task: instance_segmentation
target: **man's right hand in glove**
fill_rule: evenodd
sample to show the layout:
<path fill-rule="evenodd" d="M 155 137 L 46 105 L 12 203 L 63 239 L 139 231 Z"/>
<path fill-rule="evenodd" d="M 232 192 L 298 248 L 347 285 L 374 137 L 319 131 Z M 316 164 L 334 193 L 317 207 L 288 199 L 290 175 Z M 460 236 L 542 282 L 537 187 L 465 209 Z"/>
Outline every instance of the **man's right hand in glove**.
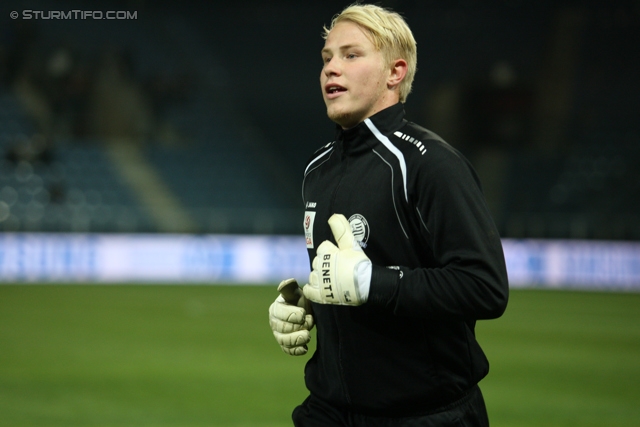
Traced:
<path fill-rule="evenodd" d="M 278 287 L 280 294 L 272 304 L 269 309 L 269 322 L 276 340 L 284 352 L 291 355 L 303 355 L 307 353 L 308 349 L 307 345 L 311 338 L 309 332 L 314 326 L 311 304 L 305 297 L 296 280 L 294 279 L 286 279 L 281 282 Z"/>

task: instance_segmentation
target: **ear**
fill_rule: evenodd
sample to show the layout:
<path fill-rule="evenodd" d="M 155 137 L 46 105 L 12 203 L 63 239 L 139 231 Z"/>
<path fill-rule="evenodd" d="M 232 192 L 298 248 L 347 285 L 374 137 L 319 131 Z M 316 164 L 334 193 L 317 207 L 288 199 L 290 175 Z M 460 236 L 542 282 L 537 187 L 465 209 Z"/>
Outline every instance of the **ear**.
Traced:
<path fill-rule="evenodd" d="M 407 70 L 408 66 L 406 61 L 403 59 L 397 59 L 392 62 L 388 79 L 387 84 L 390 89 L 397 87 L 407 74 Z"/>

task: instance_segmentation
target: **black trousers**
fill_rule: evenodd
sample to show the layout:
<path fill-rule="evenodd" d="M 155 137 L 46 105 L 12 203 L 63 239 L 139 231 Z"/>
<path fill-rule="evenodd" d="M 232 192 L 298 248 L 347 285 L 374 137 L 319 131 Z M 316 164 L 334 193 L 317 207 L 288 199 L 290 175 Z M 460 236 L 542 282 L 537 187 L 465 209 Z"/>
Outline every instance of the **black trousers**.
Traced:
<path fill-rule="evenodd" d="M 373 417 L 339 410 L 318 399 L 310 395 L 302 404 L 294 409 L 292 416 L 295 427 L 410 427 L 488 427 L 489 423 L 485 403 L 480 388 L 476 386 L 460 399 L 438 410 L 432 411 L 425 415 L 406 417 Z"/>

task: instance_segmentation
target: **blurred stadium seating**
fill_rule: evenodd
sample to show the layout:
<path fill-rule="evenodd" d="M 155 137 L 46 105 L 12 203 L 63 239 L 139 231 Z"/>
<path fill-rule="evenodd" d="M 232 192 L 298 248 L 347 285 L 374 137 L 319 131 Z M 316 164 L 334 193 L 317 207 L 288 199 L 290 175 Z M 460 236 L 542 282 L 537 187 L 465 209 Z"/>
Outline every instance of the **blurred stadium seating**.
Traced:
<path fill-rule="evenodd" d="M 300 221 L 299 184 L 305 158 L 332 137 L 334 127 L 326 120 L 316 84 L 319 69 L 320 29 L 345 4 L 331 0 L 320 5 L 281 0 L 268 3 L 250 2 L 225 5 L 210 13 L 203 2 L 102 2 L 93 9 L 137 11 L 136 20 L 8 20 L 10 10 L 83 10 L 81 1 L 17 2 L 0 10 L 7 25 L 0 40 L 2 76 L 0 87 L 0 231 L 164 232 L 298 234 Z M 535 6 L 517 2 L 426 2 L 394 1 L 393 7 L 404 12 L 417 37 L 420 55 L 419 73 L 407 105 L 408 117 L 436 131 L 476 162 L 503 237 L 576 238 L 640 240 L 640 97 L 638 41 L 640 34 L 640 7 L 616 2 L 537 2 Z M 138 169 L 150 171 L 145 178 L 156 185 L 140 189 L 109 149 L 115 145 L 135 150 Z M 183 218 L 181 225 L 159 219 L 168 205 Z M 173 200 L 161 206 L 152 200 Z"/>

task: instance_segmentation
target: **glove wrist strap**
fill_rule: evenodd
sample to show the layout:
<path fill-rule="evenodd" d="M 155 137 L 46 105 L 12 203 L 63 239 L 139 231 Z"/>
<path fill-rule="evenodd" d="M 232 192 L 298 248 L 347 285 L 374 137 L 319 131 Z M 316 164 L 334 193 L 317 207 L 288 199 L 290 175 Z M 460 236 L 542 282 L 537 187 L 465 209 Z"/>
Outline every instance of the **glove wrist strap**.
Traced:
<path fill-rule="evenodd" d="M 364 260 L 356 265 L 354 272 L 354 279 L 356 290 L 359 294 L 360 301 L 365 302 L 368 300 L 371 282 L 372 272 L 372 264 L 370 260 Z"/>

